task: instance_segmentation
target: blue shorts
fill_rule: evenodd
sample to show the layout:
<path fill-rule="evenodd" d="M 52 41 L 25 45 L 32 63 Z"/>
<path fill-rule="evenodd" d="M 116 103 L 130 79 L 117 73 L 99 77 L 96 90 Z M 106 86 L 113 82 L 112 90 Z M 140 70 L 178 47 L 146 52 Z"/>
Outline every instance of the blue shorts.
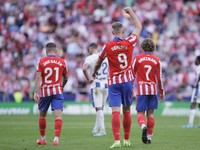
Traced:
<path fill-rule="evenodd" d="M 158 103 L 158 96 L 156 95 L 137 95 L 136 104 L 136 110 L 139 111 L 145 111 L 155 109 L 157 109 Z"/>
<path fill-rule="evenodd" d="M 109 95 L 109 104 L 110 108 L 112 106 L 121 107 L 121 101 L 122 103 L 125 107 L 128 106 L 132 105 L 133 93 L 134 95 L 133 86 L 133 81 L 129 81 L 131 82 L 127 82 L 118 84 L 109 85 L 108 89 Z"/>
<path fill-rule="evenodd" d="M 58 109 L 63 110 L 63 100 L 64 98 L 62 94 L 56 94 L 58 95 L 53 95 L 46 97 L 41 97 L 38 103 L 38 109 L 44 111 L 48 110 L 50 104 L 51 102 L 51 110 L 53 111 L 54 109 Z"/>

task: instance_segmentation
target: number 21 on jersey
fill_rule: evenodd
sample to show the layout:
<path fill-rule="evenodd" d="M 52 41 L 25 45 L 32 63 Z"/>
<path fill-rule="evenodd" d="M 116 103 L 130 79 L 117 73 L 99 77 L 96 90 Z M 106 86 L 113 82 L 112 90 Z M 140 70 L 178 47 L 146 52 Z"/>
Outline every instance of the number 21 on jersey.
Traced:
<path fill-rule="evenodd" d="M 47 79 L 51 76 L 53 75 L 51 74 L 55 75 L 55 82 L 59 81 L 58 80 L 59 72 L 59 67 L 56 67 L 53 69 L 49 67 L 47 67 L 46 69 L 45 67 L 44 73 L 48 75 L 45 76 L 45 83 L 52 83 L 52 80 Z"/>

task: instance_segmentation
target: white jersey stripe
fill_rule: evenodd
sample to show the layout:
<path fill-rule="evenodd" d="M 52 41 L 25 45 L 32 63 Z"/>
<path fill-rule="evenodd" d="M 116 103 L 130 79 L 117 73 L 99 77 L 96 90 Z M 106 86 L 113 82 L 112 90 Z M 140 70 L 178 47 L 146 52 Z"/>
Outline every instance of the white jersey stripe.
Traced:
<path fill-rule="evenodd" d="M 149 95 L 148 92 L 148 85 L 145 85 L 145 94 L 148 95 Z"/>
<path fill-rule="evenodd" d="M 44 86 L 42 89 L 43 97 L 45 97 L 45 95 Z"/>
<path fill-rule="evenodd" d="M 139 85 L 140 91 L 140 95 L 143 95 L 143 90 L 142 85 Z"/>
<path fill-rule="evenodd" d="M 124 78 L 125 82 L 128 82 L 127 76 L 125 71 L 124 73 Z"/>
<path fill-rule="evenodd" d="M 56 92 L 56 88 L 57 87 L 53 86 L 53 95 L 54 95 L 58 94 Z"/>
<path fill-rule="evenodd" d="M 113 76 L 112 80 L 113 78 L 113 84 L 116 84 L 116 76 Z"/>
<path fill-rule="evenodd" d="M 151 85 L 151 95 L 154 95 L 154 85 Z"/>
<path fill-rule="evenodd" d="M 129 75 L 129 80 L 132 80 L 131 75 L 131 70 L 128 71 Z"/>
<path fill-rule="evenodd" d="M 111 79 L 109 77 L 108 82 L 109 80 L 109 85 L 111 85 Z"/>
<path fill-rule="evenodd" d="M 59 94 L 62 94 L 60 87 L 61 86 L 58 86 Z"/>
<path fill-rule="evenodd" d="M 121 74 L 118 76 L 119 82 L 120 83 L 122 83 Z"/>
<path fill-rule="evenodd" d="M 52 95 L 50 93 L 50 87 L 47 87 L 47 96 L 48 96 Z"/>
<path fill-rule="evenodd" d="M 134 69 L 136 61 L 136 59 L 134 59 L 133 65 L 132 66 L 134 71 Z"/>

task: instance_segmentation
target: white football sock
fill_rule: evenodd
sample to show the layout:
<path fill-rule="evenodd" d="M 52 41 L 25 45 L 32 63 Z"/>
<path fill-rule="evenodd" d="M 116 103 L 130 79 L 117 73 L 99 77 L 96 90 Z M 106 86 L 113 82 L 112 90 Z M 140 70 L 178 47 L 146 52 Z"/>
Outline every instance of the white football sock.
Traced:
<path fill-rule="evenodd" d="M 193 125 L 194 118 L 195 116 L 195 109 L 191 109 L 190 111 L 189 120 L 189 124 Z"/>
<path fill-rule="evenodd" d="M 93 127 L 93 132 L 98 132 L 98 128 L 99 128 L 97 120 L 98 120 L 98 118 L 96 114 L 96 119 L 94 129 Z"/>
<path fill-rule="evenodd" d="M 147 135 L 147 139 L 150 140 L 151 140 L 152 135 L 148 134 Z"/>
<path fill-rule="evenodd" d="M 41 140 L 44 141 L 45 137 L 46 136 L 41 136 Z"/>
<path fill-rule="evenodd" d="M 55 141 L 59 142 L 59 137 L 56 136 L 54 139 L 54 143 Z"/>
<path fill-rule="evenodd" d="M 120 142 L 120 140 L 115 140 L 115 144 L 116 143 Z"/>
<path fill-rule="evenodd" d="M 141 126 L 141 130 L 142 129 L 147 126 L 144 124 L 142 124 Z"/>
<path fill-rule="evenodd" d="M 100 128 L 100 132 L 105 133 L 104 119 L 104 117 L 103 110 L 101 109 L 97 111 L 98 120 L 97 121 Z"/>

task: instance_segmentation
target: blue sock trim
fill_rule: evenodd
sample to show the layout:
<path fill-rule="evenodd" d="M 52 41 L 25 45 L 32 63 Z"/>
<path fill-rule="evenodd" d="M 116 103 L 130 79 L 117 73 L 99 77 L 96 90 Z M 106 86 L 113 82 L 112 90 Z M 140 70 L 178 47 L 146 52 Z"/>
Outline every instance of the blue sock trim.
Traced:
<path fill-rule="evenodd" d="M 100 110 L 104 110 L 102 109 L 96 109 L 96 112 Z"/>

